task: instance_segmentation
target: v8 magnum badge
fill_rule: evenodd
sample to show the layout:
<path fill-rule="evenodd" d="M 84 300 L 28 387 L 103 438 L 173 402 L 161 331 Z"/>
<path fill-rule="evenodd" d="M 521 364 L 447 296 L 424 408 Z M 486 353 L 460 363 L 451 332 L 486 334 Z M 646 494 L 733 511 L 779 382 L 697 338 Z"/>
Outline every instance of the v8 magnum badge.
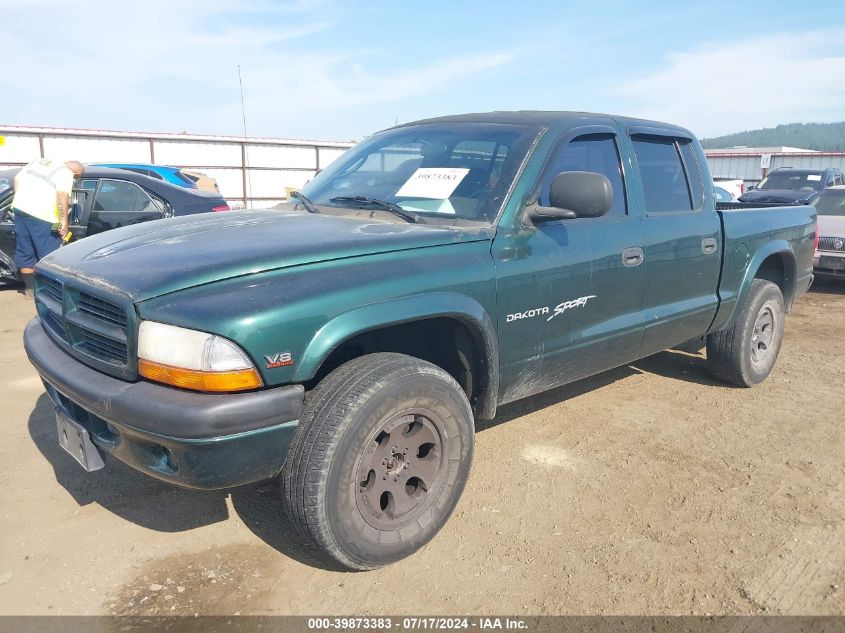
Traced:
<path fill-rule="evenodd" d="M 266 368 L 269 369 L 292 365 L 294 361 L 290 352 L 284 352 L 271 355 L 264 355 L 266 362 Z"/>

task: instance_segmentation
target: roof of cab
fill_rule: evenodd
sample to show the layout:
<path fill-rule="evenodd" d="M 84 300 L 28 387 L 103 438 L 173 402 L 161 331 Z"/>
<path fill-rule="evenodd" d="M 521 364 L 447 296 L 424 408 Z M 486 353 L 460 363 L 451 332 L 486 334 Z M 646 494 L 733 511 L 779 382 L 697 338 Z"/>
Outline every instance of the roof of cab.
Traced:
<path fill-rule="evenodd" d="M 530 125 L 552 127 L 571 119 L 587 119 L 608 118 L 616 121 L 626 128 L 633 127 L 645 127 L 662 128 L 681 131 L 691 136 L 689 130 L 677 125 L 650 120 L 608 114 L 573 111 L 541 111 L 526 110 L 522 111 L 499 111 L 442 116 L 414 121 L 402 124 L 397 127 L 434 123 L 469 122 Z"/>

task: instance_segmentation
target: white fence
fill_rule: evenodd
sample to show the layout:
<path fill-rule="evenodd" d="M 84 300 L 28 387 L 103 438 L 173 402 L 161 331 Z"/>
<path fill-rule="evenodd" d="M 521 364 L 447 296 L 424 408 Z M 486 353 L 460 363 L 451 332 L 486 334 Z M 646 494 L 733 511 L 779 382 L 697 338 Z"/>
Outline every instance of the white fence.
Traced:
<path fill-rule="evenodd" d="M 286 198 L 286 188 L 299 188 L 355 143 L 351 142 L 311 141 L 251 137 L 247 138 L 183 134 L 141 133 L 0 125 L 0 169 L 22 165 L 44 156 L 90 163 L 96 162 L 149 163 L 177 166 L 201 172 L 216 179 L 221 192 L 231 204 L 249 207 L 270 206 Z"/>

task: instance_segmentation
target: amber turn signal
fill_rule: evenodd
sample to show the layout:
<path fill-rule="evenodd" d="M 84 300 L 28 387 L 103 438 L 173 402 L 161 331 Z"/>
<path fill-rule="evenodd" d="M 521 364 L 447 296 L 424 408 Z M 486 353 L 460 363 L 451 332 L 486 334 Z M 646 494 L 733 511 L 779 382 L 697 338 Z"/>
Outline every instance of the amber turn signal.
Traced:
<path fill-rule="evenodd" d="M 208 372 L 184 369 L 161 364 L 144 359 L 139 359 L 138 364 L 139 374 L 147 379 L 181 388 L 199 391 L 212 392 L 234 392 L 255 389 L 261 387 L 263 383 L 258 373 L 254 368 L 234 371 L 214 372 Z"/>

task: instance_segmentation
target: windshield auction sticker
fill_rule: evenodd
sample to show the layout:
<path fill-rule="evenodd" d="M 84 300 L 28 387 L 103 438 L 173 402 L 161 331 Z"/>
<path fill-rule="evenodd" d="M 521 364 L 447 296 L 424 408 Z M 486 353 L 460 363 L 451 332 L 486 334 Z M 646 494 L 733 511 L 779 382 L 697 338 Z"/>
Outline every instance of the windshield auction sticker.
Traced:
<path fill-rule="evenodd" d="M 448 199 L 469 172 L 469 168 L 419 168 L 403 185 L 394 196 L 401 197 L 410 197 L 436 199 Z"/>

